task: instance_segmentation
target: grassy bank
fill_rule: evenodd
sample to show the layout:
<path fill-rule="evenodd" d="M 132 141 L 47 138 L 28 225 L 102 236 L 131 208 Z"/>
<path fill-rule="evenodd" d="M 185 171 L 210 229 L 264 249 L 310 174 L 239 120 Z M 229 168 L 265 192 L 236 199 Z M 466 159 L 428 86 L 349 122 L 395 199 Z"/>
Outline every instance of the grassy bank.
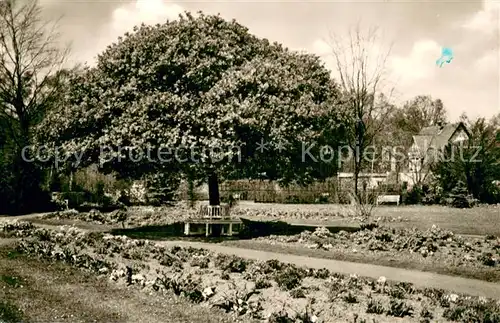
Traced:
<path fill-rule="evenodd" d="M 2 245 L 0 251 L 0 321 L 5 322 L 78 322 L 191 322 L 234 322 L 227 315 L 214 309 L 196 307 L 187 301 L 177 297 L 156 295 L 152 297 L 138 290 L 118 286 L 110 283 L 106 280 L 61 263 L 51 263 L 27 257 L 14 251 L 11 245 Z"/>

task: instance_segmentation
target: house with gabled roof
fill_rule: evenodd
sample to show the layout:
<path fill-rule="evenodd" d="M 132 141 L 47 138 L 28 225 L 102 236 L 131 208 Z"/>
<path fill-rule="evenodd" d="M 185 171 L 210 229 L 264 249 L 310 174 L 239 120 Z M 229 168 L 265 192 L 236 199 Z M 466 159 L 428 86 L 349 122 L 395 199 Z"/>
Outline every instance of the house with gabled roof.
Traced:
<path fill-rule="evenodd" d="M 448 144 L 462 144 L 468 141 L 470 137 L 470 133 L 463 122 L 443 125 L 439 124 L 424 128 L 416 135 L 413 136 L 412 144 L 409 150 L 408 156 L 409 160 L 408 167 L 408 172 L 402 175 L 402 181 L 406 181 L 409 186 L 424 182 L 430 176 L 430 167 L 433 161 L 435 161 L 439 153 L 443 151 Z"/>

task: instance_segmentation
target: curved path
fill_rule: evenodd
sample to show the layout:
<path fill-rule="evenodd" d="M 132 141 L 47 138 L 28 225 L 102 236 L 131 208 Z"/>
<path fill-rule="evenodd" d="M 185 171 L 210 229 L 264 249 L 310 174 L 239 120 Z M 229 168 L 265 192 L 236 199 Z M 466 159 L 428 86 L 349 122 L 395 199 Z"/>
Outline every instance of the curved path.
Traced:
<path fill-rule="evenodd" d="M 283 262 L 317 269 L 326 268 L 333 272 L 370 277 L 377 279 L 381 276 L 385 276 L 388 280 L 409 282 L 418 287 L 439 288 L 453 292 L 498 299 L 500 300 L 500 284 L 472 279 L 443 275 L 427 272 L 368 264 L 357 263 L 335 260 L 301 256 L 246 249 L 234 247 L 223 246 L 219 244 L 198 242 L 180 241 L 165 241 L 151 240 L 158 244 L 167 247 L 176 245 L 187 247 L 204 248 L 215 252 L 239 256 L 244 258 L 264 261 L 274 259 Z M 35 226 L 56 229 L 60 226 L 54 225 L 42 225 L 34 222 Z M 83 229 L 89 231 L 97 231 L 93 230 Z"/>
<path fill-rule="evenodd" d="M 165 246 L 172 246 L 177 245 L 187 247 L 202 248 L 221 253 L 234 255 L 250 259 L 254 259 L 264 261 L 272 259 L 287 263 L 319 269 L 326 268 L 333 272 L 370 277 L 377 279 L 381 276 L 385 276 L 388 280 L 409 282 L 418 287 L 440 288 L 458 293 L 462 293 L 477 296 L 482 296 L 491 298 L 500 299 L 500 284 L 477 280 L 431 273 L 390 267 L 333 260 L 292 255 L 223 246 L 218 244 L 182 241 L 159 241 L 158 244 Z"/>

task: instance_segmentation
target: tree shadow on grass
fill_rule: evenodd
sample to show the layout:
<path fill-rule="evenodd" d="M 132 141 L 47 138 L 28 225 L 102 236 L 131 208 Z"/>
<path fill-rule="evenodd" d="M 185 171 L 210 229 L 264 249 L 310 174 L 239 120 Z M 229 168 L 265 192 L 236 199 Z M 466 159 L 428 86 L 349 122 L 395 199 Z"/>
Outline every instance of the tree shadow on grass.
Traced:
<path fill-rule="evenodd" d="M 124 235 L 136 239 L 165 240 L 179 240 L 209 242 L 214 243 L 230 240 L 250 239 L 258 237 L 263 237 L 273 235 L 295 235 L 307 230 L 312 232 L 318 227 L 316 226 L 293 225 L 282 221 L 257 221 L 241 218 L 243 223 L 241 231 L 233 236 L 214 236 L 206 237 L 204 234 L 187 236 L 184 235 L 184 222 L 178 222 L 166 225 L 152 226 L 145 226 L 132 228 L 118 229 L 112 229 L 110 233 L 116 235 Z M 335 233 L 341 231 L 354 232 L 360 229 L 356 227 L 330 226 L 326 227 L 330 232 Z"/>
<path fill-rule="evenodd" d="M 305 225 L 296 225 L 281 221 L 255 221 L 242 218 L 242 221 L 244 225 L 244 231 L 243 229 L 239 237 L 249 239 L 259 237 L 263 237 L 273 235 L 287 235 L 287 236 L 299 234 L 305 231 L 312 231 L 321 226 Z M 354 232 L 359 230 L 359 228 L 350 226 L 325 226 L 330 232 L 335 233 L 341 231 Z"/>
<path fill-rule="evenodd" d="M 238 236 L 228 237 L 217 236 L 207 237 L 204 235 L 196 235 L 184 236 L 184 222 L 178 222 L 167 225 L 157 225 L 136 227 L 132 228 L 116 229 L 109 230 L 109 233 L 115 235 L 124 235 L 134 239 L 164 240 L 181 240 L 190 241 L 213 242 L 213 243 L 233 239 L 238 239 Z"/>
<path fill-rule="evenodd" d="M 23 312 L 17 307 L 14 304 L 7 300 L 0 300 L 0 322 L 13 323 L 22 322 L 23 316 Z"/>

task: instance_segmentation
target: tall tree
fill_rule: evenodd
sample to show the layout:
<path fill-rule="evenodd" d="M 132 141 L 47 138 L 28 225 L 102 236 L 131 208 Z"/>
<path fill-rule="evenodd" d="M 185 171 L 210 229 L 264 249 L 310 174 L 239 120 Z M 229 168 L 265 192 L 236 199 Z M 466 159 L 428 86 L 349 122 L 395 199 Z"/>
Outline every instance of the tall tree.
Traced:
<path fill-rule="evenodd" d="M 23 148 L 28 146 L 31 142 L 33 134 L 33 127 L 40 121 L 42 116 L 59 92 L 57 72 L 63 64 L 67 50 L 61 49 L 56 30 L 57 24 L 41 20 L 41 9 L 36 1 L 21 1 L 5 0 L 0 3 L 0 99 L 1 103 L 0 115 L 8 129 L 8 134 L 13 144 L 8 147 L 11 151 L 5 153 L 12 158 L 14 177 L 11 193 L 13 194 L 11 206 L 18 212 L 26 211 L 29 206 L 37 205 L 32 200 L 41 194 L 39 186 L 41 178 L 40 170 L 35 163 L 26 162 L 22 155 Z"/>
<path fill-rule="evenodd" d="M 287 183 L 294 181 L 307 182 L 314 178 L 330 176 L 337 169 L 325 167 L 336 163 L 330 159 L 320 159 L 320 145 L 329 143 L 334 149 L 342 135 L 342 118 L 338 110 L 339 92 L 328 71 L 316 56 L 291 52 L 277 44 L 271 44 L 250 34 L 247 28 L 234 21 L 225 21 L 221 17 L 201 14 L 196 17 L 187 13 L 177 20 L 154 26 L 140 26 L 110 46 L 98 58 L 97 66 L 74 78 L 67 104 L 47 118 L 46 136 L 69 153 L 83 152 L 82 166 L 100 160 L 103 145 L 114 150 L 103 158 L 103 169 L 116 171 L 124 177 L 139 177 L 154 173 L 162 173 L 164 181 L 181 173 L 189 174 L 191 180 L 205 178 L 209 185 L 210 205 L 219 205 L 218 181 L 237 172 L 251 178 L 264 171 L 271 178 Z M 123 158 L 135 148 L 142 151 L 151 150 L 154 158 Z M 162 162 L 156 153 L 163 148 L 173 149 Z M 308 149 L 304 157 L 304 143 Z"/>
<path fill-rule="evenodd" d="M 392 110 L 394 111 L 387 120 L 386 127 L 380 134 L 381 137 L 390 138 L 393 147 L 397 147 L 397 154 L 401 157 L 406 158 L 396 158 L 396 172 L 399 173 L 401 169 L 408 167 L 407 158 L 409 150 L 412 144 L 413 136 L 419 134 L 421 130 L 427 127 L 435 125 L 448 123 L 446 110 L 443 103 L 440 99 L 434 99 L 428 95 L 419 95 L 405 102 L 401 108 Z M 423 180 L 423 178 L 427 172 L 423 172 L 421 175 L 415 174 L 418 178 Z"/>
<path fill-rule="evenodd" d="M 388 103 L 392 98 L 394 87 L 387 87 L 388 82 L 385 78 L 388 73 L 387 59 L 390 53 L 390 49 L 378 51 L 381 38 L 378 28 L 370 28 L 366 33 L 362 31 L 359 24 L 355 28 L 351 29 L 347 40 L 332 33 L 328 43 L 330 45 L 344 98 L 346 112 L 349 117 L 347 126 L 348 130 L 348 144 L 354 156 L 353 163 L 355 194 L 358 195 L 358 184 L 359 174 L 365 165 L 364 158 L 366 148 L 373 144 L 374 137 L 383 129 L 391 110 L 390 104 L 377 104 L 378 98 L 383 98 L 382 103 Z M 380 97 L 381 93 L 386 96 Z"/>
<path fill-rule="evenodd" d="M 439 99 L 434 99 L 428 95 L 419 95 L 405 103 L 401 109 L 397 111 L 392 120 L 396 129 L 403 134 L 407 134 L 403 138 L 404 142 L 403 143 L 407 145 L 411 144 L 411 140 L 412 136 L 417 134 L 426 127 L 442 124 L 444 125 L 448 123 L 447 116 L 447 112 L 442 101 Z"/>
<path fill-rule="evenodd" d="M 450 192 L 459 180 L 466 183 L 468 191 L 476 198 L 483 202 L 498 203 L 500 200 L 500 191 L 494 181 L 500 180 L 500 114 L 488 120 L 484 118 L 479 118 L 472 120 L 466 117 L 463 118 L 471 134 L 470 139 L 464 147 L 455 147 L 449 146 L 444 153 L 443 159 L 436 164 L 433 168 L 433 172 L 437 175 L 440 185 L 445 192 Z"/>

